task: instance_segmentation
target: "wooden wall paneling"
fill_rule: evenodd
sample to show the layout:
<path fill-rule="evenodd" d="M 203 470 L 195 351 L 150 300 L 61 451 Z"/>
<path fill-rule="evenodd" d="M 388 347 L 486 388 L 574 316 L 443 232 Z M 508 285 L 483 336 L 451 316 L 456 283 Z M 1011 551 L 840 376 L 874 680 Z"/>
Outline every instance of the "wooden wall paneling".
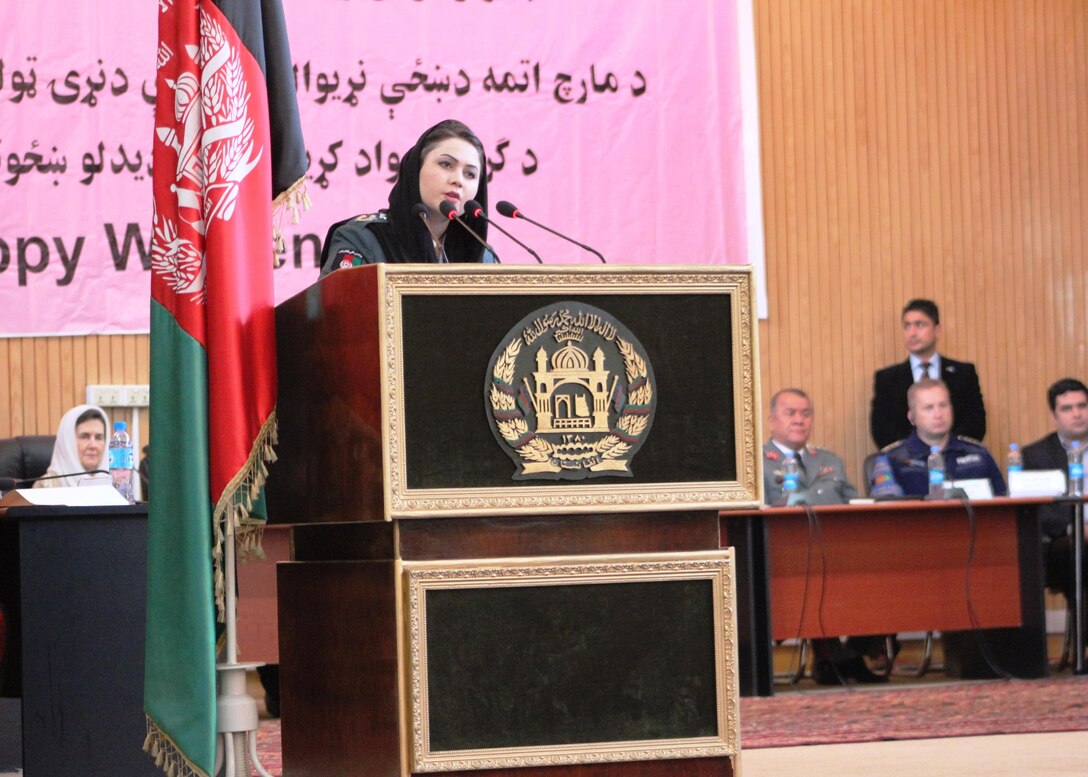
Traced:
<path fill-rule="evenodd" d="M 94 341 L 97 352 L 99 367 L 98 384 L 110 384 L 114 369 L 111 358 L 110 337 L 106 336 L 94 336 Z"/>
<path fill-rule="evenodd" d="M 25 408 L 24 417 L 24 429 L 39 427 L 38 408 L 42 400 L 37 389 L 38 385 L 45 387 L 37 373 L 38 363 L 35 340 L 23 340 L 23 370 L 22 374 L 23 386 L 23 399 Z"/>
<path fill-rule="evenodd" d="M 760 110 L 769 318 L 760 322 L 760 358 L 764 411 L 774 390 L 792 384 L 809 390 L 818 409 L 814 441 L 841 453 L 855 479 L 869 450 L 868 415 L 873 370 L 905 358 L 897 315 L 912 296 L 932 296 L 942 307 L 945 352 L 977 363 L 990 417 L 986 446 L 1000 459 L 1009 441 L 1028 442 L 1049 431 L 1045 387 L 1064 374 L 1088 379 L 1088 218 L 1088 4 L 1078 0 L 1001 3 L 948 3 L 941 0 L 755 0 L 754 11 Z M 53 433 L 61 412 L 83 400 L 88 383 L 146 383 L 150 372 L 147 335 L 65 337 L 0 340 L 0 369 L 8 381 L 0 390 L 0 434 Z M 140 415 L 141 435 L 146 442 L 149 418 Z"/>
<path fill-rule="evenodd" d="M 816 3 L 757 0 L 755 9 L 770 318 L 759 324 L 764 407 L 774 389 L 797 384 L 811 392 L 817 407 L 816 441 L 841 453 L 855 478 L 869 449 L 868 410 L 873 370 L 903 358 L 898 310 L 912 296 L 930 296 L 942 306 L 943 352 L 978 364 L 990 421 L 986 444 L 1000 460 L 1009 441 L 1029 442 L 1049 430 L 1044 393 L 1050 382 L 1067 374 L 1088 378 L 1085 214 L 1088 201 L 1088 5 L 1072 0 L 1009 4 L 838 0 Z"/>
<path fill-rule="evenodd" d="M 60 382 L 61 408 L 72 406 L 72 399 L 75 394 L 78 379 L 75 372 L 73 339 L 69 337 L 58 338 L 58 355 L 60 374 Z"/>
<path fill-rule="evenodd" d="M 39 343 L 44 345 L 44 362 L 42 371 L 46 377 L 43 385 L 47 387 L 46 400 L 39 416 L 40 420 L 55 419 L 64 412 L 61 408 L 63 387 L 61 377 L 60 352 L 60 338 L 56 337 L 40 338 Z"/>
<path fill-rule="evenodd" d="M 69 338 L 71 343 L 73 380 L 68 399 L 71 404 L 77 404 L 85 398 L 85 387 L 87 383 L 88 365 L 86 357 L 86 338 Z"/>
<path fill-rule="evenodd" d="M 0 340 L 0 374 L 6 377 L 0 387 L 0 438 L 28 434 L 54 434 L 61 416 L 70 408 L 86 401 L 86 386 L 93 384 L 144 384 L 149 382 L 149 335 L 121 335 L 5 338 Z M 146 445 L 149 429 L 149 412 L 144 408 L 140 413 L 141 442 Z M 111 419 L 132 422 L 133 416 L 130 410 L 112 409 Z"/>
<path fill-rule="evenodd" d="M 11 340 L 7 339 L 0 339 L 0 376 L 3 376 L 3 380 L 0 384 L 0 437 L 10 437 L 11 420 L 10 416 L 11 408 L 11 389 L 13 383 L 10 358 Z"/>
<path fill-rule="evenodd" d="M 23 408 L 22 403 L 22 343 L 17 340 L 8 340 L 9 356 L 8 386 L 10 399 L 9 408 L 10 420 L 8 424 L 8 431 L 10 437 L 21 433 Z"/>

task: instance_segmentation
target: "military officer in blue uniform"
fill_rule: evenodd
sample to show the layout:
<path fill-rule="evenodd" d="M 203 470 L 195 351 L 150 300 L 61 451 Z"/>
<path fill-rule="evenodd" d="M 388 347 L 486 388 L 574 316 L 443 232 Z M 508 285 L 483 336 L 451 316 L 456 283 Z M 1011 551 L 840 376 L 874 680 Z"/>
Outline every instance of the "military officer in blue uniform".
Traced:
<path fill-rule="evenodd" d="M 887 457 L 894 477 L 906 495 L 924 496 L 928 494 L 929 482 L 927 459 L 933 446 L 940 448 L 944 457 L 946 481 L 986 478 L 990 481 L 994 495 L 1006 495 L 1006 485 L 998 466 L 986 448 L 970 437 L 952 435 L 953 413 L 948 387 L 942 380 L 924 379 L 913 383 L 908 392 L 908 417 L 915 429 L 907 438 L 885 447 L 882 451 Z"/>

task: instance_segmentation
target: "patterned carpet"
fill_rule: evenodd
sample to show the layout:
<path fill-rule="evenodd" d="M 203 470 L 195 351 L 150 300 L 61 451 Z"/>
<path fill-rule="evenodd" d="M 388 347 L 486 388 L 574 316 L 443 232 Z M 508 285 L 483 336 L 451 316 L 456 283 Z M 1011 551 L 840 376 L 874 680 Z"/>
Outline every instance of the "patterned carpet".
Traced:
<path fill-rule="evenodd" d="M 800 745 L 987 735 L 1088 730 L 1088 676 L 1068 676 L 1056 679 L 966 682 L 872 690 L 832 690 L 821 692 L 793 692 L 767 698 L 745 698 L 741 700 L 741 748 L 761 748 Z"/>
<path fill-rule="evenodd" d="M 783 693 L 771 698 L 745 698 L 741 700 L 741 744 L 747 749 L 801 745 L 1002 734 L 1088 730 L 1088 676 L 1067 676 L 1054 679 L 968 682 L 864 690 L 840 689 Z M 280 720 L 262 720 L 258 734 L 258 751 L 265 769 L 277 777 L 282 774 L 280 754 Z"/>

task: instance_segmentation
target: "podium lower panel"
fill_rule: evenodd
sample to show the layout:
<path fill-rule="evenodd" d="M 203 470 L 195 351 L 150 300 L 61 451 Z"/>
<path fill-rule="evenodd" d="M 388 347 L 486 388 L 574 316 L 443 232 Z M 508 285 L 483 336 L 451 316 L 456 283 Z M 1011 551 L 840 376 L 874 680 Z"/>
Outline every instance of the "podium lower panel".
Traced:
<path fill-rule="evenodd" d="M 571 587 L 592 591 L 590 610 L 608 601 L 614 611 L 640 613 L 639 596 L 655 596 L 652 585 L 677 586 L 663 578 L 705 551 L 718 552 L 715 513 L 649 515 L 402 521 L 395 526 L 397 558 L 374 558 L 386 544 L 352 540 L 344 523 L 330 528 L 330 542 L 321 538 L 321 526 L 296 527 L 306 540 L 295 542 L 296 560 L 278 565 L 283 777 L 403 777 L 408 774 L 513 775 L 520 777 L 581 777 L 733 775 L 739 746 L 737 735 L 735 600 L 731 555 L 726 574 L 701 591 L 713 604 L 698 607 L 699 591 L 683 595 L 690 613 L 676 622 L 703 642 L 714 642 L 708 661 L 675 671 L 673 681 L 687 690 L 708 683 L 718 686 L 717 702 L 703 707 L 698 725 L 669 727 L 677 709 L 646 708 L 665 722 L 631 726 L 614 703 L 604 705 L 614 730 L 596 732 L 583 743 L 563 728 L 530 722 L 473 743 L 480 731 L 505 725 L 494 700 L 503 698 L 523 710 L 550 701 L 554 683 L 540 700 L 518 685 L 518 672 L 492 672 L 472 656 L 473 629 L 459 629 L 457 609 L 494 599 L 492 585 L 524 587 L 522 575 L 568 575 L 538 584 L 556 586 L 557 596 L 513 593 L 505 606 L 511 617 L 492 612 L 478 619 L 482 629 L 520 631 L 521 647 L 536 645 L 534 626 L 526 626 L 522 605 L 539 609 L 553 629 L 541 637 L 537 668 L 555 656 L 576 668 L 570 674 L 591 685 L 610 668 L 626 676 L 612 683 L 630 691 L 632 676 L 649 684 L 673 665 L 667 651 L 646 650 L 632 637 L 588 639 L 594 630 L 619 633 L 631 626 L 613 614 L 596 623 L 590 611 L 578 613 Z M 482 706 L 485 729 L 467 719 L 473 704 L 464 706 L 465 733 L 448 714 L 438 729 L 430 730 L 432 708 L 419 700 L 419 688 L 450 686 L 443 659 L 481 674 L 480 689 L 463 677 L 454 677 L 458 695 L 490 694 Z M 457 639 L 430 642 L 437 663 L 427 664 L 428 609 L 446 601 L 444 628 Z M 489 650 L 513 668 L 520 662 L 483 633 L 477 650 Z M 605 592 L 615 582 L 633 582 L 632 595 Z M 566 632 L 589 645 L 582 654 L 561 638 Z M 375 526 L 359 526 L 360 537 L 386 534 Z M 712 626 L 691 626 L 691 617 L 705 621 L 714 610 Z M 342 559 L 363 547 L 368 560 Z M 636 580 L 615 580 L 638 566 Z M 451 725 L 468 738 L 450 739 Z M 297 560 L 300 547 L 314 560 Z M 582 700 L 556 691 L 554 698 Z M 641 673 L 642 662 L 659 665 Z M 457 658 L 457 643 L 469 652 Z"/>
<path fill-rule="evenodd" d="M 400 777 L 401 769 L 397 668 L 395 576 L 393 561 L 280 563 L 278 567 L 283 777 L 325 775 L 343 777 Z"/>

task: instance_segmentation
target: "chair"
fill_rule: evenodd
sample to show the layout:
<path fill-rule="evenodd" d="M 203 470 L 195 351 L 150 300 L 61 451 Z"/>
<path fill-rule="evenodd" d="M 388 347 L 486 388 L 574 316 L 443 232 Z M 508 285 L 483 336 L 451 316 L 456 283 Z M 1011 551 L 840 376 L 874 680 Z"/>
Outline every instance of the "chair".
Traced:
<path fill-rule="evenodd" d="M 21 692 L 18 600 L 19 580 L 18 549 L 13 524 L 0 525 L 0 696 L 19 696 Z M 35 478 L 45 473 L 52 457 L 55 437 L 51 435 L 33 435 L 0 439 L 0 493 L 18 487 L 22 480 Z"/>
<path fill-rule="evenodd" d="M 52 457 L 55 441 L 55 435 L 27 435 L 10 438 L 0 439 L 0 491 L 11 490 L 19 485 L 18 481 L 38 477 L 45 473 Z"/>
<path fill-rule="evenodd" d="M 1048 662 L 1051 671 L 1060 673 L 1073 664 L 1074 652 L 1074 644 L 1075 616 L 1072 604 L 1067 598 L 1066 603 L 1066 626 L 1064 632 L 1063 642 L 1058 660 Z"/>
<path fill-rule="evenodd" d="M 930 631 L 925 634 L 922 658 L 916 666 L 904 666 L 899 671 L 895 671 L 894 663 L 897 652 L 894 635 L 886 636 L 884 650 L 884 657 L 886 661 L 887 673 L 893 673 L 900 676 L 921 677 L 931 668 L 939 671 L 943 669 L 943 665 L 932 665 L 935 639 L 935 633 Z M 863 463 L 863 475 L 866 496 L 870 495 L 870 489 L 876 462 L 882 452 L 875 452 L 867 455 Z"/>

